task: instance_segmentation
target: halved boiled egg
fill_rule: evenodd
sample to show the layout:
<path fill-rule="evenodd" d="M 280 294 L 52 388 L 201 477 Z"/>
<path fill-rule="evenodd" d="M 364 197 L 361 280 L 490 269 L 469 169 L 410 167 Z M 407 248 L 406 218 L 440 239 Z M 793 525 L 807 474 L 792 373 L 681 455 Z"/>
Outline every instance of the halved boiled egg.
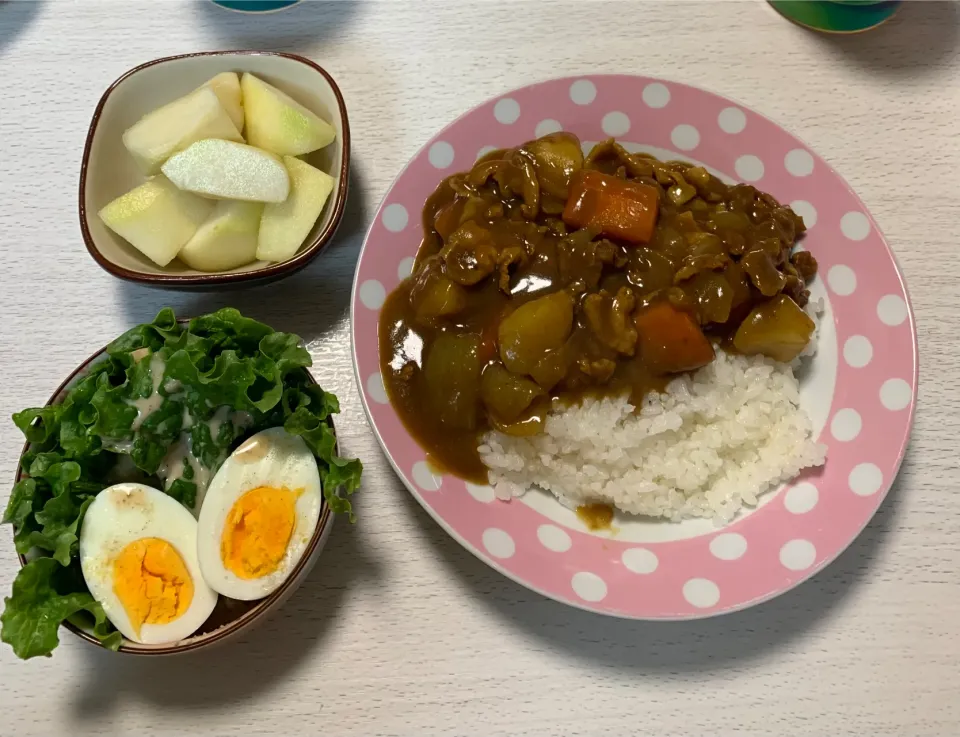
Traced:
<path fill-rule="evenodd" d="M 92 595 L 103 607 L 108 618 L 126 639 L 145 644 L 160 644 L 179 641 L 191 635 L 208 619 L 217 602 L 217 594 L 204 581 L 197 558 L 197 522 L 191 513 L 173 498 L 158 490 L 138 483 L 122 483 L 101 491 L 87 509 L 82 523 L 79 546 L 82 573 Z"/>
<path fill-rule="evenodd" d="M 236 449 L 220 468 L 207 489 L 198 519 L 198 558 L 204 578 L 213 589 L 227 597 L 240 600 L 252 600 L 265 597 L 274 591 L 289 577 L 304 553 L 316 529 L 322 504 L 321 482 L 315 457 L 301 438 L 287 433 L 283 428 L 272 428 L 253 435 Z"/>

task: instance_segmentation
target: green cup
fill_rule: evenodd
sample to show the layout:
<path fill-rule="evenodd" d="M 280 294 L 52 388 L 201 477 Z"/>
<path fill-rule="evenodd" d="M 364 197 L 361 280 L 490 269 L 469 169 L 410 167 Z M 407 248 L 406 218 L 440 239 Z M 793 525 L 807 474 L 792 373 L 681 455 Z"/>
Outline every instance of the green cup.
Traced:
<path fill-rule="evenodd" d="M 827 33 L 845 34 L 858 33 L 878 26 L 885 22 L 895 14 L 901 4 L 900 0 L 769 0 L 770 4 L 783 16 L 799 25 L 815 30 Z"/>

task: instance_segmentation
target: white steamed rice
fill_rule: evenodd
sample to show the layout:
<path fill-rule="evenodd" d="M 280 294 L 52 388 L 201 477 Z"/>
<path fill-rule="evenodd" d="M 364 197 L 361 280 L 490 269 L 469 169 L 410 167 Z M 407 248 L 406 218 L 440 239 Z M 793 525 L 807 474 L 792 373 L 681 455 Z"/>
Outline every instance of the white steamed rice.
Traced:
<path fill-rule="evenodd" d="M 678 520 L 693 517 L 711 517 L 721 522 L 731 519 L 743 505 L 755 506 L 761 494 L 796 476 L 802 469 L 824 464 L 826 448 L 813 440 L 810 419 L 799 405 L 799 386 L 791 366 L 759 356 L 741 356 L 718 351 L 715 361 L 695 373 L 672 381 L 664 394 L 650 393 L 637 413 L 626 397 L 585 400 L 576 406 L 555 405 L 546 420 L 544 432 L 532 437 L 511 437 L 495 431 L 485 435 L 479 450 L 498 498 L 514 498 L 537 486 L 553 493 L 568 507 L 604 501 L 627 513 Z"/>

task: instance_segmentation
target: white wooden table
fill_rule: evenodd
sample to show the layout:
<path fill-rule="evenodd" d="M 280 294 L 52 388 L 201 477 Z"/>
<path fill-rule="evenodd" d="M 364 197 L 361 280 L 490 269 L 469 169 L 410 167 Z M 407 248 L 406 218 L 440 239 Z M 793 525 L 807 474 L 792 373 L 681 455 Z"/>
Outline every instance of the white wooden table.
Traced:
<path fill-rule="evenodd" d="M 780 18 L 763 2 L 443 2 L 416 0 L 389 3 L 311 2 L 273 16 L 249 17 L 220 10 L 211 3 L 131 0 L 0 2 L 0 416 L 0 479 L 12 479 L 21 440 L 8 415 L 44 401 L 56 384 L 92 350 L 169 304 L 188 316 L 230 304 L 308 340 L 323 384 L 341 398 L 340 436 L 344 450 L 367 464 L 356 527 L 340 521 L 313 575 L 279 614 L 247 638 L 201 657 L 146 661 L 97 651 L 66 634 L 53 659 L 22 662 L 0 649 L 0 735 L 448 734 L 453 735 L 960 735 L 960 393 L 958 278 L 960 191 L 959 9 L 952 3 L 908 3 L 888 26 L 858 37 L 814 36 Z M 643 624 L 600 618 L 547 601 L 506 580 L 457 546 L 420 509 L 393 475 L 365 421 L 353 380 L 348 333 L 348 303 L 354 264 L 371 214 L 402 165 L 442 125 L 493 94 L 543 78 L 585 72 L 636 72 L 690 82 L 743 101 L 787 126 L 835 166 L 862 197 L 894 246 L 911 290 L 918 325 L 923 379 L 911 449 L 895 487 L 872 524 L 839 560 L 810 582 L 766 605 L 712 620 L 681 624 Z M 130 67 L 167 54 L 236 48 L 284 50 L 309 55 L 335 75 L 347 100 L 353 136 L 351 199 L 335 245 L 306 271 L 277 285 L 229 294 L 167 293 L 124 284 L 100 270 L 83 248 L 77 221 L 78 166 L 90 116 L 103 88 Z M 0 590 L 7 592 L 17 566 L 8 531 L 0 532 Z"/>

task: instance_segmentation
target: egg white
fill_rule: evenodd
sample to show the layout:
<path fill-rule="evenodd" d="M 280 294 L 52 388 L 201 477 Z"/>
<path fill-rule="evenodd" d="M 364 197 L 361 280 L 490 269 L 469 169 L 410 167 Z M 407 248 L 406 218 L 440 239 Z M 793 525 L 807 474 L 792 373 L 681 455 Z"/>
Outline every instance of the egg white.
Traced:
<path fill-rule="evenodd" d="M 316 459 L 301 437 L 287 433 L 282 427 L 265 430 L 250 437 L 224 462 L 209 485 L 200 511 L 198 523 L 198 557 L 201 570 L 208 584 L 221 595 L 240 600 L 254 600 L 266 597 L 286 581 L 302 557 L 317 527 L 322 503 L 322 490 Z M 256 488 L 264 487 L 287 488 L 293 491 L 302 490 L 295 504 L 295 524 L 286 552 L 276 570 L 258 579 L 242 579 L 225 567 L 221 555 L 221 541 L 226 519 L 235 502 L 245 493 Z"/>
<path fill-rule="evenodd" d="M 174 642 L 187 638 L 205 622 L 216 605 L 218 595 L 205 582 L 197 557 L 197 523 L 192 514 L 176 500 L 159 490 L 137 483 L 123 483 L 109 487 L 98 494 L 88 508 L 82 522 L 79 546 L 82 573 L 91 594 L 103 607 L 108 618 L 127 640 L 145 644 L 160 644 Z M 181 616 L 166 624 L 144 623 L 137 635 L 122 603 L 114 591 L 114 564 L 117 557 L 128 544 L 147 537 L 162 539 L 174 547 L 181 557 L 192 580 L 194 591 L 190 605 Z"/>

